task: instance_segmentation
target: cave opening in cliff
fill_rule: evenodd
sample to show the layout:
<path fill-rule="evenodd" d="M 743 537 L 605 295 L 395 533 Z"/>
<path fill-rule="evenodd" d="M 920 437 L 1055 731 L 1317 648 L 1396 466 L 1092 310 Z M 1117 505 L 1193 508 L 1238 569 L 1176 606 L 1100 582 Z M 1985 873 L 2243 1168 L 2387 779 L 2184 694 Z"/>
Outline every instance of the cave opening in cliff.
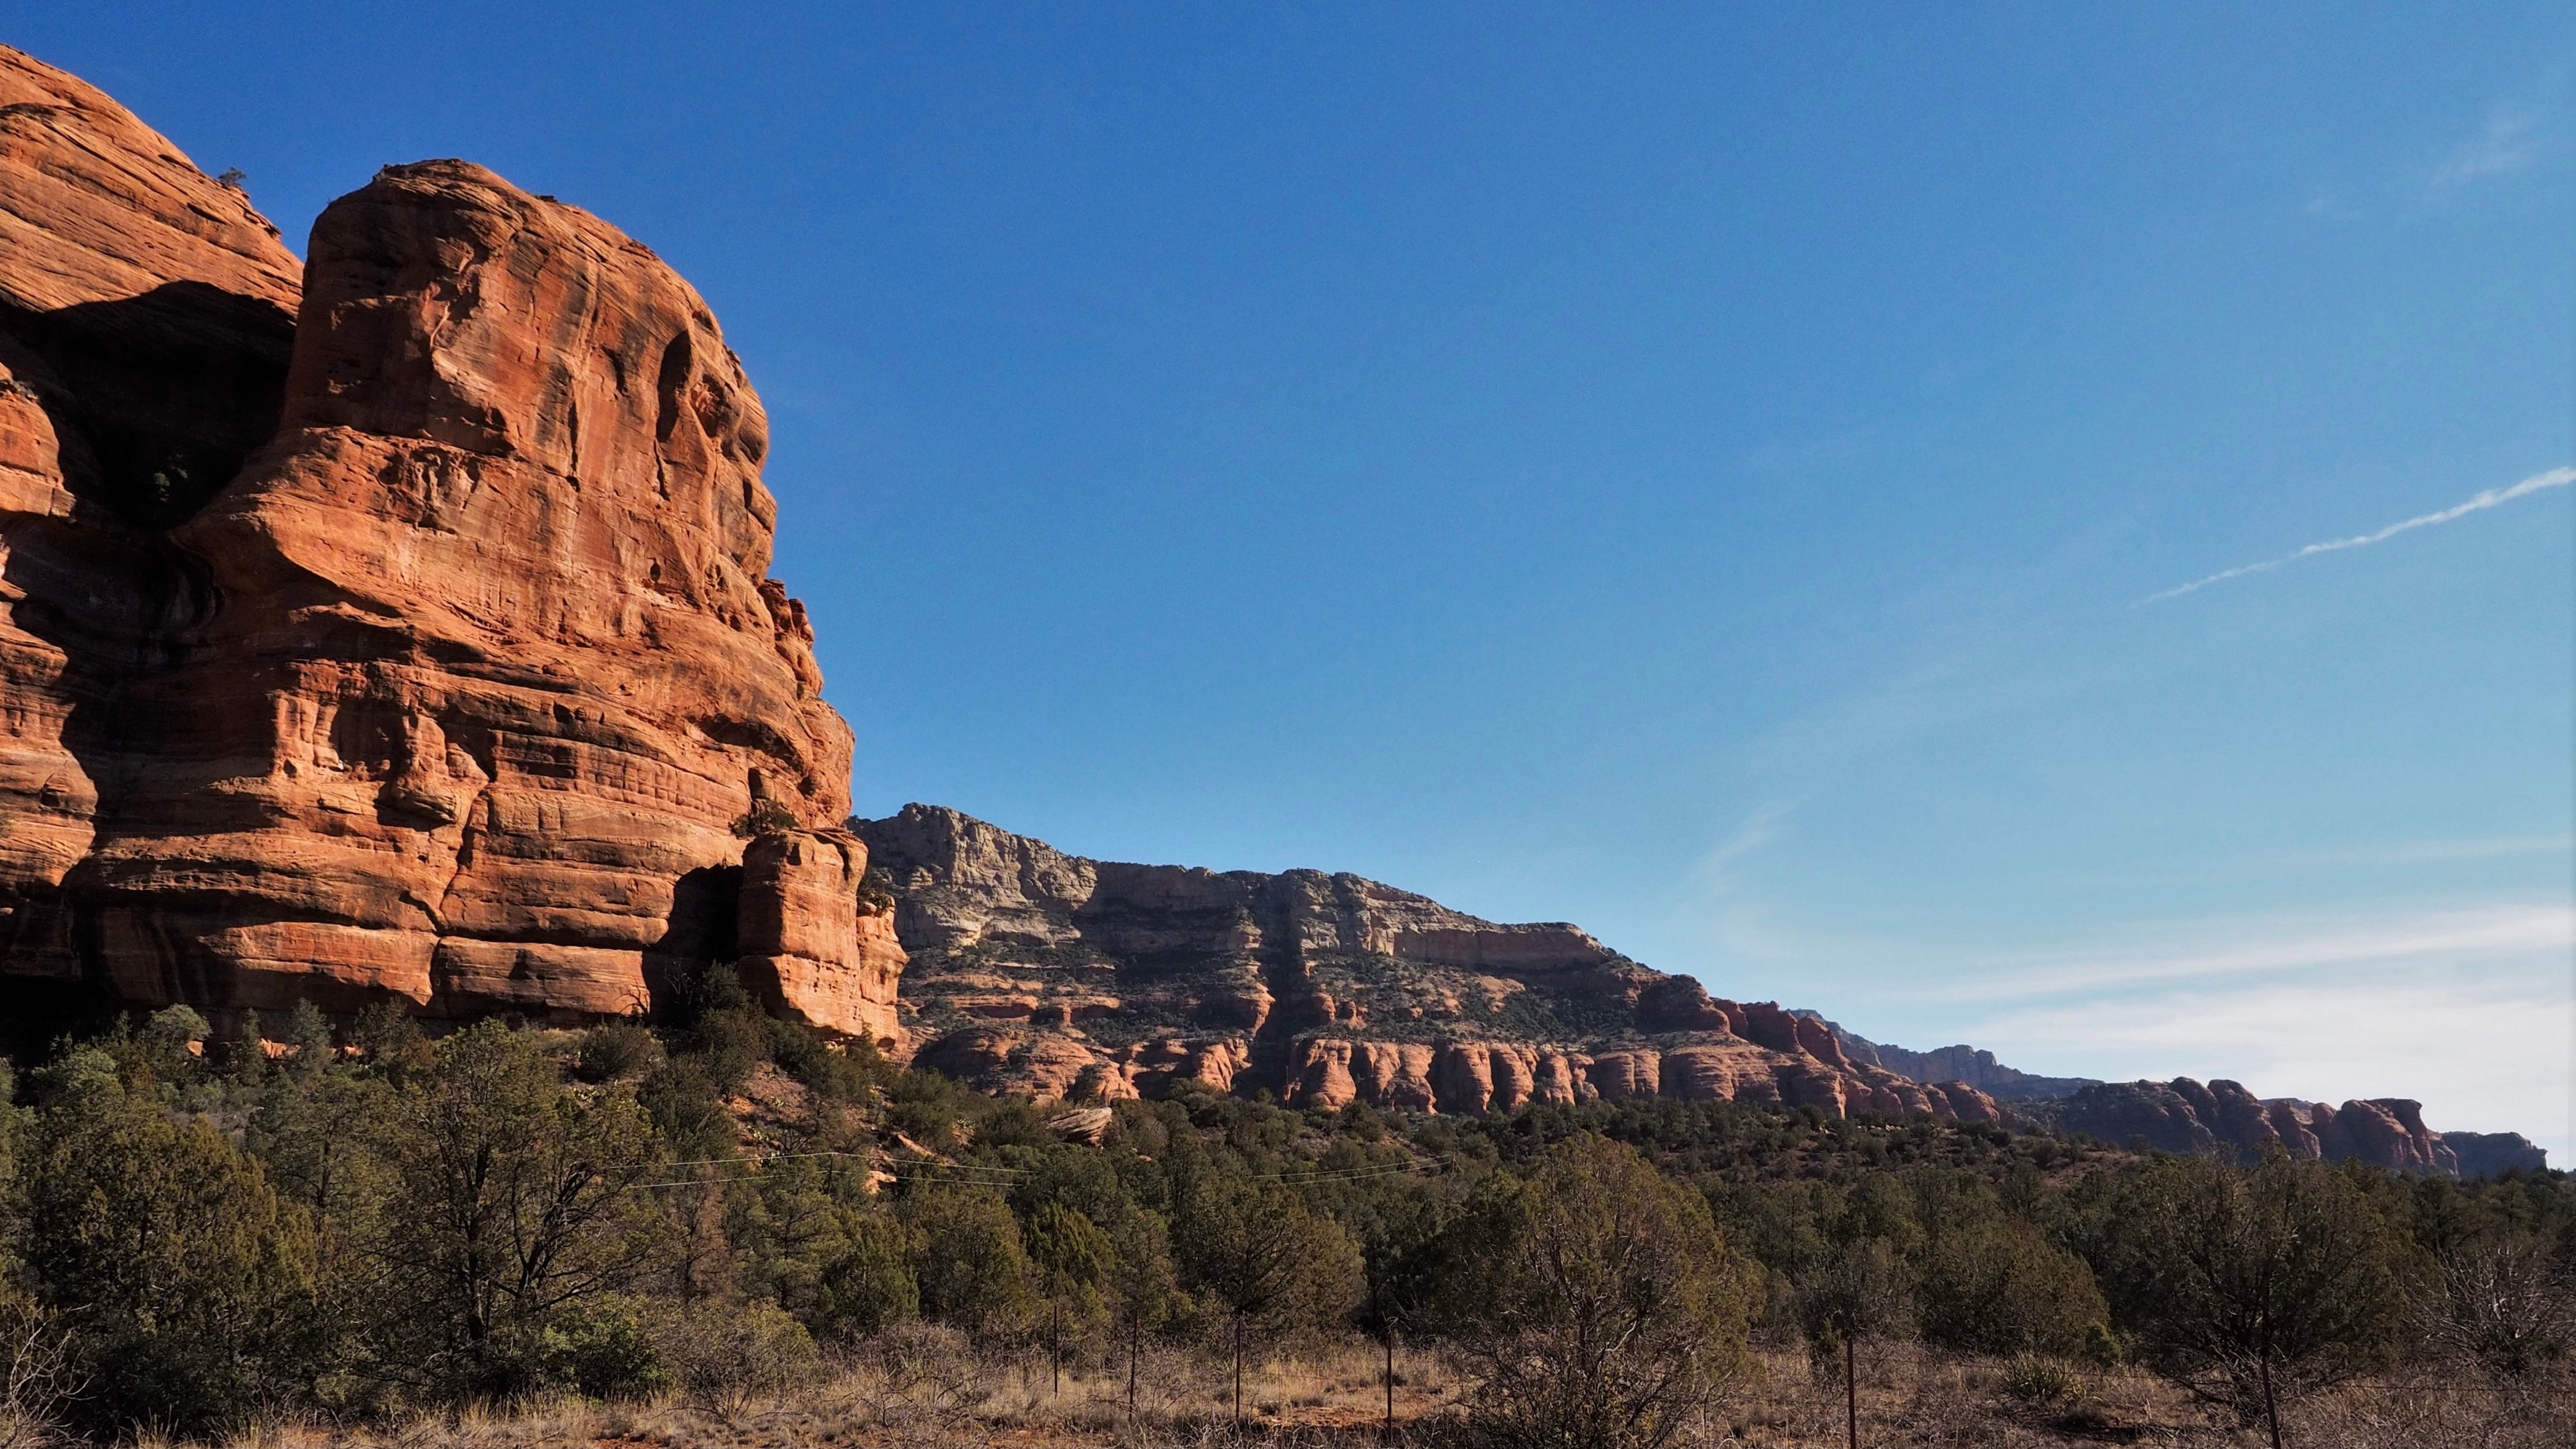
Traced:
<path fill-rule="evenodd" d="M 190 519 L 238 473 L 249 454 L 274 435 L 280 419 L 294 321 L 274 303 L 182 279 L 121 299 L 80 303 L 44 311 L 0 309 L 0 333 L 7 337 L 10 371 L 33 374 L 32 392 L 55 426 L 68 487 L 131 527 L 158 533 Z"/>

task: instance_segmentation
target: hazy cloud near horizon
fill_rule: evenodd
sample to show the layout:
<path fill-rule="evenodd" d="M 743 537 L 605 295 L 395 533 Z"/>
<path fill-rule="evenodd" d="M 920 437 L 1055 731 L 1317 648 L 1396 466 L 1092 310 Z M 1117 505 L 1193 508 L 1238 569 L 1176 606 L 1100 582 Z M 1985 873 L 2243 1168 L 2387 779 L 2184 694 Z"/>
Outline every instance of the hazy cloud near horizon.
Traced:
<path fill-rule="evenodd" d="M 1832 1001 L 1802 1001 L 1864 1037 L 1922 1050 L 1964 1041 L 2023 1071 L 2104 1079 L 2233 1078 L 2261 1096 L 2339 1101 L 2362 1096 L 2421 1100 L 2435 1130 L 2519 1131 L 2551 1150 L 2553 1164 L 2576 1162 L 2576 1121 L 2571 1121 L 2569 958 L 2576 945 L 2576 911 L 2562 901 L 2505 901 L 2142 922 L 2056 945 L 1983 946 L 1955 941 L 1873 942 L 1835 926 L 1809 933 L 1769 912 L 1746 918 L 1725 949 L 1794 962 L 1797 973 L 1839 982 Z"/>

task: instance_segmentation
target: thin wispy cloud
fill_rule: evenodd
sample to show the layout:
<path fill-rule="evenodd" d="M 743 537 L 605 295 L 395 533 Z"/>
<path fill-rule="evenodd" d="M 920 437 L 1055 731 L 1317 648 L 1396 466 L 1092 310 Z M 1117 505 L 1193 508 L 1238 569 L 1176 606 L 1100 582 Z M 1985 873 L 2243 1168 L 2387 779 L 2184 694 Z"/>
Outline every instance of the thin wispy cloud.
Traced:
<path fill-rule="evenodd" d="M 2369 534 L 2309 544 L 2295 552 L 2277 558 L 2225 570 L 2146 597 L 2140 604 L 2150 604 L 2177 598 L 2225 581 L 2274 570 L 2314 556 L 2372 545 L 2413 530 L 2445 523 L 2539 492 L 2576 483 L 2576 467 L 2560 467 L 2526 478 L 2508 487 L 2487 489 L 2456 505 L 2395 523 Z"/>
<path fill-rule="evenodd" d="M 1776 837 L 1778 824 L 1795 806 L 1795 801 L 1772 801 L 1759 806 L 1743 820 L 1733 834 L 1700 862 L 1694 873 L 1703 889 L 1713 898 L 1732 894 L 1742 885 L 1736 864 L 1770 844 Z"/>
<path fill-rule="evenodd" d="M 2232 979 L 2403 964 L 2432 965 L 2509 958 L 2559 958 L 2576 943 L 2576 911 L 2563 904 L 2501 902 L 2477 907 L 2407 911 L 2320 923 L 2204 922 L 2189 933 L 2203 939 L 2108 954 L 2042 957 L 2021 968 L 1994 972 L 1943 988 L 1951 1000 L 2040 998 L 2095 994 L 2153 984 L 2217 978 Z"/>
<path fill-rule="evenodd" d="M 2481 134 L 2448 155 L 2435 169 L 2428 185 L 2435 194 L 2442 194 L 2483 179 L 2509 174 L 2530 167 L 2540 156 L 2540 115 L 2531 111 L 2501 109 L 2491 113 Z"/>

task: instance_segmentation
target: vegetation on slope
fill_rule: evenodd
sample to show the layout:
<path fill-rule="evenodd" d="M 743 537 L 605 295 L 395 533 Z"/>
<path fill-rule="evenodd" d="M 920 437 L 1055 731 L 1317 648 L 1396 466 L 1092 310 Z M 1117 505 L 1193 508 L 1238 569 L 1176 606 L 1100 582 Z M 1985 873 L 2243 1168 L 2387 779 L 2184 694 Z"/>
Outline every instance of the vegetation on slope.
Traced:
<path fill-rule="evenodd" d="M 2320 1392 L 2433 1362 L 2514 1402 L 2564 1402 L 2576 1325 L 2576 1184 L 2563 1173 L 2468 1184 L 2277 1160 L 2250 1169 L 1965 1124 L 1859 1119 L 1661 1100 L 1471 1119 L 1309 1111 L 1202 1093 L 1081 1110 L 983 1097 L 761 1016 L 720 970 L 667 1020 L 564 1033 L 486 1022 L 432 1041 L 395 1012 L 371 1013 L 340 1041 L 310 1009 L 226 1042 L 183 1007 L 27 1064 L 0 1119 L 7 1422 L 26 1434 L 210 1433 L 282 1412 L 359 1425 L 439 1407 L 570 1394 L 610 1403 L 680 1395 L 715 1406 L 917 1352 L 929 1333 L 952 1354 L 1003 1353 L 1115 1392 L 1149 1356 L 1187 1355 L 1224 1381 L 1218 1412 L 1241 1418 L 1244 1377 L 1283 1346 L 1321 1354 L 1435 1350 L 1457 1382 L 1460 1412 L 1418 1432 L 1571 1449 L 1651 1449 L 1741 1430 L 1759 1379 L 1837 1383 L 1846 1365 L 1994 1363 L 1999 1394 L 2078 1423 L 2088 1382 L 2149 1371 L 2227 1424 L 2256 1425 Z"/>

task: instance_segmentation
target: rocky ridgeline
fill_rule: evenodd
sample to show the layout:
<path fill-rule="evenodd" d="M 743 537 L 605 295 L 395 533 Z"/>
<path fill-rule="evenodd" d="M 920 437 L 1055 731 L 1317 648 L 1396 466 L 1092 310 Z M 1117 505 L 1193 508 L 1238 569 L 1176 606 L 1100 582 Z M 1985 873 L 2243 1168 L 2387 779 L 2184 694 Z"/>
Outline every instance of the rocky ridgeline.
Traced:
<path fill-rule="evenodd" d="M 2120 1145 L 2141 1139 L 2155 1149 L 2180 1154 L 2215 1152 L 2250 1161 L 2274 1150 L 2307 1160 L 2360 1160 L 2404 1171 L 2461 1176 L 2490 1176 L 2512 1169 L 2536 1171 L 2545 1166 L 2545 1151 L 2515 1133 L 2432 1132 L 2424 1125 L 2419 1102 L 2394 1098 L 2346 1101 L 2338 1107 L 2292 1099 L 2258 1099 L 2240 1084 L 2222 1079 L 2204 1084 L 2187 1076 L 2166 1082 L 2088 1083 L 2064 1098 L 2025 1107 L 2034 1119 Z"/>
<path fill-rule="evenodd" d="M 1567 924 L 1501 925 L 1460 914 L 1425 898 L 1347 874 L 1226 872 L 1086 860 L 946 809 L 913 804 L 894 817 L 856 825 L 896 896 L 896 929 L 909 957 L 901 1003 L 925 1062 L 987 1088 L 1056 1096 L 1151 1094 L 1188 1079 L 1222 1090 L 1268 1089 L 1285 1103 L 1469 1112 L 1657 1096 L 1999 1120 L 1993 1099 L 1961 1084 L 1922 1084 L 1848 1059 L 1823 1024 L 1770 1005 L 1713 1000 L 1695 980 L 1650 970 Z"/>
<path fill-rule="evenodd" d="M 858 908 L 865 851 L 845 832 L 851 731 L 822 699 L 805 611 L 768 575 L 775 505 L 760 480 L 766 418 L 702 298 L 651 253 L 598 219 L 458 160 L 390 167 L 321 214 L 301 267 L 248 202 L 94 88 L 0 48 L 0 731 L 0 978 L 22 1017 L 102 992 L 137 1007 L 183 999 L 221 1013 L 310 1001 L 341 1014 L 388 996 L 448 1018 L 501 1010 L 569 1020 L 630 1012 L 706 959 L 732 960 L 778 1007 L 836 1032 L 892 1037 L 897 949 L 887 917 Z"/>
<path fill-rule="evenodd" d="M 1918 1080 L 1960 1080 L 2007 1102 L 2051 1100 L 2064 1097 L 2095 1083 L 2094 1079 L 2051 1077 L 2023 1072 L 2001 1063 L 1991 1051 L 1960 1044 L 1923 1052 L 1872 1042 L 1829 1021 L 1825 1024 L 1852 1059 L 1873 1064 Z"/>
<path fill-rule="evenodd" d="M 1463 1112 L 1642 1098 L 1811 1105 L 1833 1114 L 1915 1112 L 1974 1121 L 2030 1120 L 2173 1152 L 2363 1160 L 2406 1171 L 2478 1175 L 2543 1165 L 2542 1151 L 2515 1134 L 2431 1133 L 2413 1101 L 2259 1102 L 2233 1082 L 2111 1083 L 2023 1074 L 1964 1044 L 1923 1053 L 1869 1042 L 1809 1012 L 1712 998 L 1696 980 L 1647 969 L 1570 924 L 1496 925 L 1361 877 L 1301 870 L 1272 874 L 1102 862 L 1071 855 L 949 809 L 916 804 L 885 820 L 854 823 L 896 900 L 895 929 L 909 957 L 899 1003 L 923 1062 L 986 1089 L 1069 1099 L 1154 1094 L 1191 1080 L 1221 1091 L 1267 1090 L 1286 1103 Z"/>

